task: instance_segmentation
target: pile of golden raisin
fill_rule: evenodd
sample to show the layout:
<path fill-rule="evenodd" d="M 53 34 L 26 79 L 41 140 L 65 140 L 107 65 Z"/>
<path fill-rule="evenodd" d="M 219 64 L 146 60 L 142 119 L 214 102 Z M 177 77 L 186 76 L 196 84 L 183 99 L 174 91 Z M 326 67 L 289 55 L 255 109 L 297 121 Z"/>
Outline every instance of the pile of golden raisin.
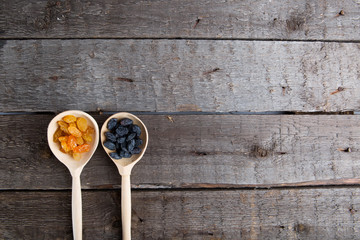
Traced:
<path fill-rule="evenodd" d="M 72 115 L 66 115 L 59 121 L 57 123 L 59 127 L 55 132 L 53 136 L 53 142 L 59 142 L 61 146 L 60 150 L 65 153 L 69 153 L 73 156 L 74 160 L 81 160 L 81 153 L 88 152 L 90 149 L 90 143 L 93 139 L 92 136 L 95 130 L 87 124 L 87 120 L 82 117 L 76 117 Z"/>

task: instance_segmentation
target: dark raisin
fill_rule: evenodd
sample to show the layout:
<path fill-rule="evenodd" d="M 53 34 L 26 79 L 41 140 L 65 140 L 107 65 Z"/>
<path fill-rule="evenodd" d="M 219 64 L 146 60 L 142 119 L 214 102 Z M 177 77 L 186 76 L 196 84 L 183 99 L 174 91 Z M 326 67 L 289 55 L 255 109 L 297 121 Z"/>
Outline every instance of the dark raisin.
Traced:
<path fill-rule="evenodd" d="M 104 146 L 110 150 L 115 150 L 116 148 L 115 144 L 113 142 L 109 141 L 105 141 L 103 144 Z"/>
<path fill-rule="evenodd" d="M 137 133 L 131 133 L 131 134 L 127 136 L 126 141 L 129 141 L 135 138 L 136 134 Z"/>
<path fill-rule="evenodd" d="M 141 130 L 139 126 L 135 125 L 133 125 L 131 129 L 132 132 L 137 134 L 135 135 L 139 137 L 141 134 Z"/>
<path fill-rule="evenodd" d="M 123 158 L 124 156 L 125 158 L 125 151 L 120 151 L 119 156 Z"/>
<path fill-rule="evenodd" d="M 107 126 L 107 128 L 110 130 L 112 130 L 116 127 L 117 123 L 117 119 L 115 118 L 113 118 L 109 120 Z"/>
<path fill-rule="evenodd" d="M 133 154 L 139 154 L 141 151 L 141 149 L 137 147 L 136 147 L 130 152 Z"/>
<path fill-rule="evenodd" d="M 129 151 L 127 150 L 127 146 L 126 142 L 124 142 L 120 144 L 120 147 L 122 151 Z"/>
<path fill-rule="evenodd" d="M 131 124 L 126 126 L 128 128 L 130 133 L 132 133 L 132 127 L 135 125 Z"/>
<path fill-rule="evenodd" d="M 127 152 L 125 152 L 124 156 L 125 158 L 129 158 L 133 155 L 131 153 Z"/>
<path fill-rule="evenodd" d="M 120 144 L 124 142 L 125 142 L 126 138 L 127 137 L 119 137 L 118 139 L 117 137 L 117 142 Z"/>
<path fill-rule="evenodd" d="M 116 159 L 121 159 L 122 158 L 117 152 L 113 152 L 109 154 L 111 158 Z"/>
<path fill-rule="evenodd" d="M 116 142 L 116 137 L 113 133 L 109 132 L 106 132 L 105 135 L 107 139 L 108 140 L 112 142 Z"/>
<path fill-rule="evenodd" d="M 121 146 L 120 143 L 116 142 L 115 143 L 116 151 L 120 151 L 121 150 Z"/>
<path fill-rule="evenodd" d="M 121 120 L 120 123 L 122 126 L 127 126 L 133 124 L 133 121 L 131 119 L 125 118 Z"/>
<path fill-rule="evenodd" d="M 135 147 L 137 147 L 141 145 L 142 145 L 143 142 L 142 139 L 136 139 L 135 142 Z"/>
<path fill-rule="evenodd" d="M 116 132 L 120 137 L 125 135 L 128 134 L 128 129 L 126 127 L 120 126 L 116 129 Z"/>
<path fill-rule="evenodd" d="M 127 150 L 130 152 L 134 149 L 135 145 L 135 140 L 133 139 L 129 141 L 127 146 Z"/>

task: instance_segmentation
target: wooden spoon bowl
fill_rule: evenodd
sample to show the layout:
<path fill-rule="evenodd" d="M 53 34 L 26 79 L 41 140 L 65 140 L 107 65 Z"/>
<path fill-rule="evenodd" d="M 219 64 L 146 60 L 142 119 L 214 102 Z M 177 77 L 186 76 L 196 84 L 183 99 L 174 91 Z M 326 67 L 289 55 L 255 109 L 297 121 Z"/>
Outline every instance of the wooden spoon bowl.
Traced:
<path fill-rule="evenodd" d="M 51 121 L 48 126 L 47 136 L 48 140 L 48 144 L 51 150 L 58 160 L 64 164 L 69 170 L 72 176 L 76 172 L 80 171 L 81 172 L 83 168 L 91 158 L 97 148 L 99 140 L 99 129 L 97 123 L 93 117 L 86 113 L 82 111 L 76 110 L 70 110 L 61 113 L 55 116 Z M 61 120 L 65 115 L 73 115 L 76 117 L 83 117 L 87 120 L 88 126 L 93 127 L 95 132 L 93 141 L 90 144 L 90 151 L 81 154 L 81 159 L 78 161 L 74 160 L 71 155 L 60 151 L 60 144 L 53 141 L 53 136 L 58 127 L 57 122 Z"/>
<path fill-rule="evenodd" d="M 115 114 L 111 116 L 106 120 L 102 126 L 100 133 L 101 139 L 101 143 L 105 151 L 115 164 L 117 167 L 121 175 L 130 175 L 132 167 L 141 159 L 144 154 L 148 144 L 148 133 L 147 129 L 145 125 L 139 118 L 132 114 L 125 112 L 121 112 Z M 110 119 L 112 119 L 113 118 L 119 119 L 128 118 L 132 120 L 134 125 L 135 124 L 140 127 L 141 131 L 140 139 L 142 139 L 143 143 L 139 147 L 142 149 L 140 153 L 132 155 L 130 158 L 123 158 L 119 160 L 111 158 L 109 153 L 114 152 L 106 148 L 103 144 L 106 140 L 105 132 L 108 132 L 107 125 Z"/>

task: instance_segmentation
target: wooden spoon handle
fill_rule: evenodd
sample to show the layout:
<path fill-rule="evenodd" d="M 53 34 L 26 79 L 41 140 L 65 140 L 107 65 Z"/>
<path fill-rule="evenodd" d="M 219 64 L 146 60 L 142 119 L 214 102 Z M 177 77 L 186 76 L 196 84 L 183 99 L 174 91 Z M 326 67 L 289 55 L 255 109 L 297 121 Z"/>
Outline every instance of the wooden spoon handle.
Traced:
<path fill-rule="evenodd" d="M 130 175 L 122 175 L 121 197 L 121 206 L 122 218 L 122 222 L 123 240 L 131 240 L 131 192 L 130 179 Z"/>
<path fill-rule="evenodd" d="M 73 234 L 74 240 L 82 240 L 82 206 L 81 189 L 80 176 L 73 176 L 72 181 L 72 216 Z"/>

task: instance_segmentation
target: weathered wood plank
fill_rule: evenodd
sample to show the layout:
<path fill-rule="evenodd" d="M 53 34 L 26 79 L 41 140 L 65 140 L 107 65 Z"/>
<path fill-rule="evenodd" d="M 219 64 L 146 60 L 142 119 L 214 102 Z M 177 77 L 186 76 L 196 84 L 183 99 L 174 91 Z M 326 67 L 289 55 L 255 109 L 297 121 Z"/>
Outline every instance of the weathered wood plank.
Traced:
<path fill-rule="evenodd" d="M 243 190 L 221 191 L 132 191 L 132 233 L 133 239 L 278 239 L 359 239 L 358 225 L 360 214 L 360 193 L 358 188 L 338 189 L 309 189 L 261 190 L 249 191 Z M 0 192 L 0 227 L 1 237 L 5 239 L 72 239 L 71 216 L 71 202 L 70 191 L 50 192 L 33 192 Z M 83 191 L 83 223 L 84 239 L 120 239 L 121 232 L 120 191 Z"/>
<path fill-rule="evenodd" d="M 359 184 L 360 116 L 330 115 L 222 115 L 173 115 L 171 121 L 164 115 L 139 115 L 149 129 L 149 146 L 143 158 L 133 169 L 132 179 L 133 188 L 192 188 L 215 187 L 274 187 L 283 186 L 346 185 Z M 70 189 L 71 179 L 67 169 L 52 155 L 47 145 L 46 129 L 52 115 L 12 115 L 14 116 L 0 116 L 0 185 L 2 189 Z M 82 173 L 82 186 L 87 189 L 120 188 L 121 181 L 117 170 L 100 146 Z M 95 116 L 100 127 L 107 116 Z M 351 149 L 346 151 L 340 149 Z"/>
<path fill-rule="evenodd" d="M 1 38 L 141 38 L 220 38 L 263 39 L 337 40 L 359 40 L 360 28 L 359 18 L 360 12 L 360 2 L 356 0 L 335 0 L 319 1 L 297 0 L 270 1 L 266 0 L 256 1 L 213 1 L 201 0 L 196 2 L 189 0 L 178 0 L 166 1 L 162 0 L 150 1 L 137 1 L 127 0 L 119 2 L 111 0 L 99 1 L 63 1 L 15 0 L 1 2 L 0 14 L 2 18 L 0 22 Z M 342 9 L 344 14 L 338 15 Z"/>
<path fill-rule="evenodd" d="M 359 106 L 360 89 L 356 87 L 359 78 L 360 60 L 360 44 L 352 43 L 336 43 L 232 41 L 136 40 L 31 40 L 27 41 L 3 41 L 0 58 L 0 111 L 56 111 L 66 109 L 80 109 L 94 112 L 97 108 L 114 111 L 202 111 L 206 112 L 253 111 L 336 111 L 357 110 Z M 334 93 L 340 87 L 340 92 Z"/>

